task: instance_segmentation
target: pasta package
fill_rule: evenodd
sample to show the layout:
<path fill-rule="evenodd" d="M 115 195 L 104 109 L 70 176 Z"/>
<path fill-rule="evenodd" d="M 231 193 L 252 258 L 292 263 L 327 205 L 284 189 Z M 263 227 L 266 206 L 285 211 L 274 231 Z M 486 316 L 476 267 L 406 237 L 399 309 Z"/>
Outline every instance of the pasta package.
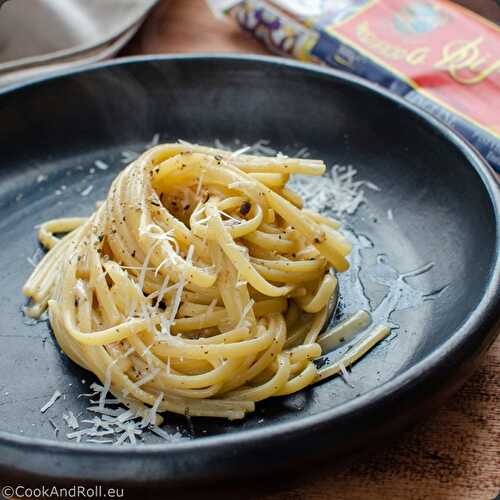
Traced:
<path fill-rule="evenodd" d="M 320 63 L 360 76 L 378 84 L 399 95 L 443 121 L 474 145 L 496 171 L 500 173 L 500 116 L 497 112 L 500 92 L 500 39 L 498 26 L 462 7 L 446 0 L 223 0 L 218 7 L 263 42 L 272 52 L 304 61 Z"/>

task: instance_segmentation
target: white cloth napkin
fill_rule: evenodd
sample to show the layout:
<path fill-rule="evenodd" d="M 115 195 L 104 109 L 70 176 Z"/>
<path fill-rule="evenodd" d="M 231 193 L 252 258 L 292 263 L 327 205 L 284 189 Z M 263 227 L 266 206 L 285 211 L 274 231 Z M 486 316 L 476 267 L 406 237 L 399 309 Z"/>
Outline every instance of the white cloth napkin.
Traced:
<path fill-rule="evenodd" d="M 38 75 L 42 73 L 94 62 L 110 57 L 123 47 L 139 27 L 148 12 L 158 0 L 9 0 L 0 7 L 0 86 Z"/>

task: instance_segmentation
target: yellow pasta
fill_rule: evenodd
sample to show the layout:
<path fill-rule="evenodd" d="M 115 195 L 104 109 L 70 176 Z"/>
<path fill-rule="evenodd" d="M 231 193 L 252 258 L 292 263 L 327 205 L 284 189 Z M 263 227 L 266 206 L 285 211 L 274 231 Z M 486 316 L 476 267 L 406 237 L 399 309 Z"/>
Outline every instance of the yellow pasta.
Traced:
<path fill-rule="evenodd" d="M 49 251 L 23 287 L 24 294 L 33 300 L 28 313 L 37 317 L 47 308 L 54 333 L 64 352 L 78 364 L 94 373 L 117 399 L 141 412 L 154 405 L 156 412 L 169 411 L 197 416 L 240 418 L 253 409 L 255 402 L 268 398 L 293 393 L 339 370 L 337 365 L 319 372 L 313 360 L 322 354 L 320 334 L 337 291 L 336 272 L 347 270 L 350 244 L 338 230 L 339 222 L 302 208 L 302 198 L 285 187 L 290 174 L 322 175 L 325 169 L 322 161 L 283 157 L 258 157 L 184 143 L 162 145 L 152 148 L 124 169 L 115 179 L 104 202 L 91 217 L 52 220 L 40 226 L 39 239 Z M 374 344 L 370 340 L 354 353 L 361 355 Z M 377 330 L 377 339 L 384 337 L 387 330 Z M 57 233 L 69 233 L 61 239 Z"/>

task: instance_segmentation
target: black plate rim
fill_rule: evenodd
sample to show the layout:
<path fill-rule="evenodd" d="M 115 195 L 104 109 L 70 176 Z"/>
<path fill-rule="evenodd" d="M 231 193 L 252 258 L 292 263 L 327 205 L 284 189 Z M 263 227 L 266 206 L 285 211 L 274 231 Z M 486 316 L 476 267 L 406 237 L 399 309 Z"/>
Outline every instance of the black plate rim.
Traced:
<path fill-rule="evenodd" d="M 328 426 L 352 413 L 389 402 L 391 397 L 400 392 L 405 391 L 420 377 L 425 378 L 457 354 L 468 339 L 481 332 L 490 331 L 499 320 L 495 312 L 500 310 L 500 287 L 495 284 L 500 282 L 500 188 L 490 168 L 479 152 L 460 135 L 448 127 L 445 123 L 400 97 L 362 78 L 334 69 L 271 56 L 213 53 L 194 53 L 188 54 L 131 56 L 60 71 L 45 76 L 34 78 L 22 83 L 16 83 L 0 90 L 0 100 L 4 96 L 27 87 L 44 84 L 53 80 L 122 65 L 167 61 L 199 60 L 226 61 L 246 61 L 272 65 L 284 66 L 322 75 L 363 88 L 389 100 L 417 116 L 453 145 L 466 159 L 479 176 L 488 193 L 493 209 L 496 225 L 497 241 L 495 259 L 481 301 L 463 325 L 458 329 L 436 350 L 407 370 L 367 393 L 331 409 L 290 422 L 272 425 L 261 429 L 241 430 L 234 433 L 204 437 L 173 443 L 150 444 L 138 447 L 129 444 L 119 447 L 112 447 L 104 445 L 54 441 L 46 438 L 33 438 L 0 431 L 0 444 L 32 449 L 36 447 L 45 453 L 58 452 L 75 454 L 83 456 L 98 455 L 120 456 L 129 454 L 133 449 L 134 455 L 153 456 L 166 452 L 199 452 L 216 446 L 220 449 L 233 449 L 235 445 L 253 445 L 279 438 L 293 439 L 293 435 L 314 427 L 317 432 L 323 426 Z"/>

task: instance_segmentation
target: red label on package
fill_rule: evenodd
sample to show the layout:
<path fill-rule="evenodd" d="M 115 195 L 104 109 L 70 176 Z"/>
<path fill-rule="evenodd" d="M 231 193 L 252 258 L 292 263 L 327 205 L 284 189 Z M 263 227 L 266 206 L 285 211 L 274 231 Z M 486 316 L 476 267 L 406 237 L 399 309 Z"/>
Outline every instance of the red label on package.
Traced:
<path fill-rule="evenodd" d="M 392 72 L 424 95 L 496 136 L 500 137 L 500 114 L 496 106 L 500 90 L 500 47 L 498 43 L 500 28 L 478 16 L 450 2 L 384 0 L 369 0 L 363 2 L 352 16 L 335 25 L 325 26 L 324 30 Z"/>

